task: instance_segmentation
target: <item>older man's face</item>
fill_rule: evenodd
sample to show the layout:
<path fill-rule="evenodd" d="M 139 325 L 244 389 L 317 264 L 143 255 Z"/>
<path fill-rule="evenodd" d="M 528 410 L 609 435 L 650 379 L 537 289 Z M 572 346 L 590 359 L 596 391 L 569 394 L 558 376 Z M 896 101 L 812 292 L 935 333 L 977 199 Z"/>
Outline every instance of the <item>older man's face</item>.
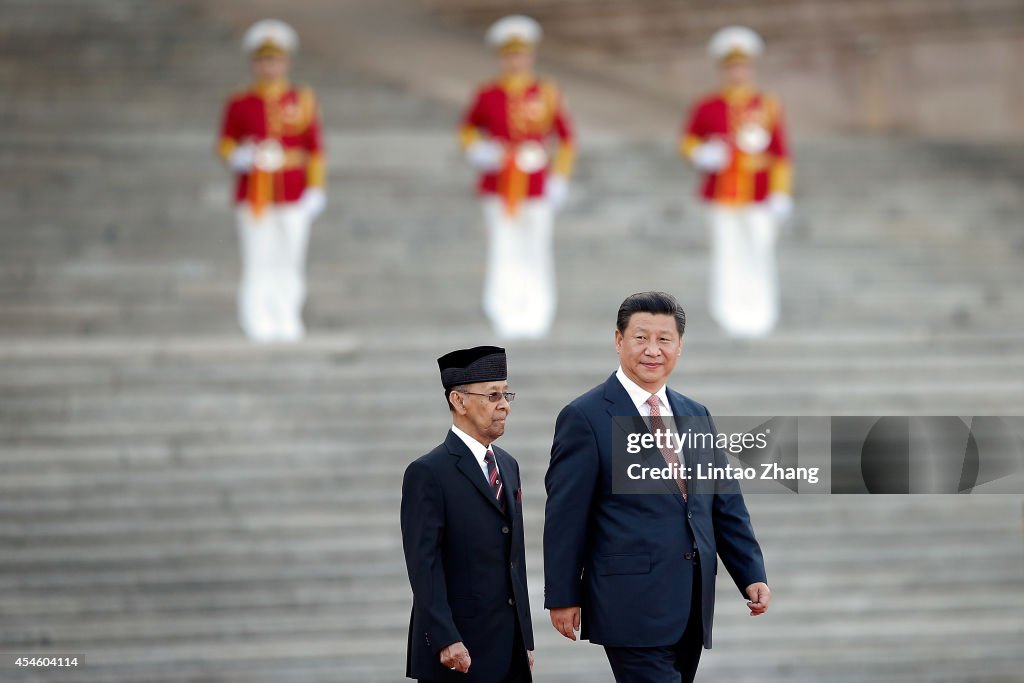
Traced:
<path fill-rule="evenodd" d="M 511 407 L 509 402 L 502 395 L 508 391 L 508 384 L 505 380 L 470 384 L 462 386 L 463 391 L 452 397 L 456 412 L 462 417 L 462 421 L 469 428 L 464 430 L 483 444 L 488 444 L 503 435 L 506 423 Z M 494 394 L 499 394 L 498 400 L 493 402 L 488 397 Z"/>
<path fill-rule="evenodd" d="M 681 352 L 682 340 L 677 330 L 675 316 L 667 314 L 654 314 L 645 312 L 632 314 L 624 333 L 615 332 L 615 343 L 623 372 L 638 385 L 654 393 L 664 385 L 675 366 Z"/>

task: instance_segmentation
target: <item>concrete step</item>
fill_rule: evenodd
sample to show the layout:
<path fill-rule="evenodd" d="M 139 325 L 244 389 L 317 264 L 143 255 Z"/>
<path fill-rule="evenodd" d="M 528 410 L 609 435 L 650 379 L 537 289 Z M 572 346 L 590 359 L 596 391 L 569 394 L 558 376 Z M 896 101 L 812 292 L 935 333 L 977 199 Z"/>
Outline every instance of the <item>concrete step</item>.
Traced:
<path fill-rule="evenodd" d="M 469 173 L 455 148 L 456 100 L 473 86 L 457 69 L 422 89 L 366 65 L 357 40 L 348 59 L 324 58 L 314 30 L 303 31 L 302 79 L 316 84 L 329 133 L 331 204 L 314 231 L 310 267 L 309 340 L 290 347 L 260 347 L 241 340 L 233 319 L 238 254 L 228 204 L 230 181 L 211 151 L 223 96 L 245 75 L 236 45 L 244 23 L 277 4 L 79 2 L 6 0 L 0 71 L 11 76 L 12 97 L 0 109 L 0 308 L 0 649 L 84 651 L 88 666 L 77 672 L 21 675 L 17 680 L 105 683 L 288 683 L 401 681 L 410 596 L 396 515 L 404 465 L 440 440 L 448 420 L 432 369 L 440 352 L 492 336 L 478 309 L 484 239 Z M 560 315 L 550 340 L 508 344 L 518 399 L 505 445 L 519 457 L 524 483 L 530 592 L 537 634 L 539 683 L 606 680 L 608 667 L 598 647 L 568 644 L 549 628 L 542 604 L 543 480 L 555 415 L 562 405 L 613 370 L 612 314 L 626 292 L 654 286 L 682 293 L 690 315 L 685 351 L 673 384 L 722 414 L 1012 414 L 1024 411 L 1017 375 L 1024 365 L 1024 310 L 1018 302 L 1022 159 L 1019 145 L 954 145 L 897 138 L 796 139 L 799 210 L 793 232 L 780 242 L 784 325 L 768 340 L 727 340 L 706 312 L 707 236 L 693 192 L 696 177 L 675 155 L 673 125 L 654 143 L 586 126 L 580 128 L 580 157 L 571 202 L 557 223 Z M 720 571 L 715 649 L 703 655 L 702 675 L 711 681 L 1019 681 L 1024 589 L 1021 496 L 749 496 L 777 601 L 767 618 L 750 620 L 725 570 Z M 401 44 L 430 61 L 467 37 L 453 28 L 424 50 L 414 39 Z M 562 84 L 574 102 L 592 92 L 579 79 Z M 380 1 L 366 20 L 385 21 L 396 6 Z M 580 1 L 558 9 L 566 16 L 593 8 Z M 700 21 L 736 8 L 701 7 Z M 358 7 L 331 6 L 335 23 Z M 316 6 L 290 8 L 299 21 Z"/>

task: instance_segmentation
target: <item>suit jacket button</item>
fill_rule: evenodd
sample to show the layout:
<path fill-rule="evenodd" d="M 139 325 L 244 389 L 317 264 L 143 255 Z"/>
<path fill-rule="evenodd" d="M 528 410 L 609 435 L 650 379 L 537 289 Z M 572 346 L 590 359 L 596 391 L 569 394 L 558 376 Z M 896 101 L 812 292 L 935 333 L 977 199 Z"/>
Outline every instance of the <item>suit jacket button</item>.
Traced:
<path fill-rule="evenodd" d="M 690 519 L 692 518 L 692 512 L 688 511 L 687 514 L 687 518 Z"/>
<path fill-rule="evenodd" d="M 688 560 L 692 560 L 693 556 L 693 554 L 692 552 L 688 552 L 684 554 L 684 559 Z"/>
<path fill-rule="evenodd" d="M 508 604 L 510 605 L 514 605 L 515 602 L 513 598 L 509 597 L 511 598 L 508 598 Z"/>
<path fill-rule="evenodd" d="M 502 531 L 503 534 L 508 534 L 510 530 L 509 531 L 509 527 L 505 526 L 503 526 L 501 531 Z"/>

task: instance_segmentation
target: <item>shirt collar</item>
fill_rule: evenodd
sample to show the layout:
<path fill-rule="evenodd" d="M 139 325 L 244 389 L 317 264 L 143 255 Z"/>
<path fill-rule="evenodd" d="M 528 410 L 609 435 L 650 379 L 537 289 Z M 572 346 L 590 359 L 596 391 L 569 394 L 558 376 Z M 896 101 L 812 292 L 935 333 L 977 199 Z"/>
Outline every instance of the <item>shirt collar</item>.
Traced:
<path fill-rule="evenodd" d="M 451 427 L 452 432 L 455 434 L 465 443 L 481 466 L 485 466 L 484 461 L 488 448 L 459 428 L 453 424 Z"/>
<path fill-rule="evenodd" d="M 626 375 L 620 365 L 616 372 L 616 377 L 625 389 L 627 393 L 641 415 L 645 414 L 642 406 L 645 405 L 652 393 L 637 384 Z M 663 408 L 663 415 L 666 408 L 671 413 L 671 407 L 668 402 L 666 385 L 662 385 L 657 392 L 653 392 L 659 399 Z"/>

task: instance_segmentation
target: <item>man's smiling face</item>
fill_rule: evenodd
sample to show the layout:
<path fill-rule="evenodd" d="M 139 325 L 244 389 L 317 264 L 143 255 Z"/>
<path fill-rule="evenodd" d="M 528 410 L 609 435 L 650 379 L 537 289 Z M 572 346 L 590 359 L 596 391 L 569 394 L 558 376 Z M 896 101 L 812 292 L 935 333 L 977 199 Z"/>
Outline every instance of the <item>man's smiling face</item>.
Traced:
<path fill-rule="evenodd" d="M 676 319 L 673 315 L 638 312 L 631 316 L 624 332 L 616 330 L 615 335 L 616 350 L 620 358 L 620 364 L 625 374 L 638 385 L 653 393 L 662 387 L 673 370 L 681 352 L 682 339 L 677 329 Z"/>

